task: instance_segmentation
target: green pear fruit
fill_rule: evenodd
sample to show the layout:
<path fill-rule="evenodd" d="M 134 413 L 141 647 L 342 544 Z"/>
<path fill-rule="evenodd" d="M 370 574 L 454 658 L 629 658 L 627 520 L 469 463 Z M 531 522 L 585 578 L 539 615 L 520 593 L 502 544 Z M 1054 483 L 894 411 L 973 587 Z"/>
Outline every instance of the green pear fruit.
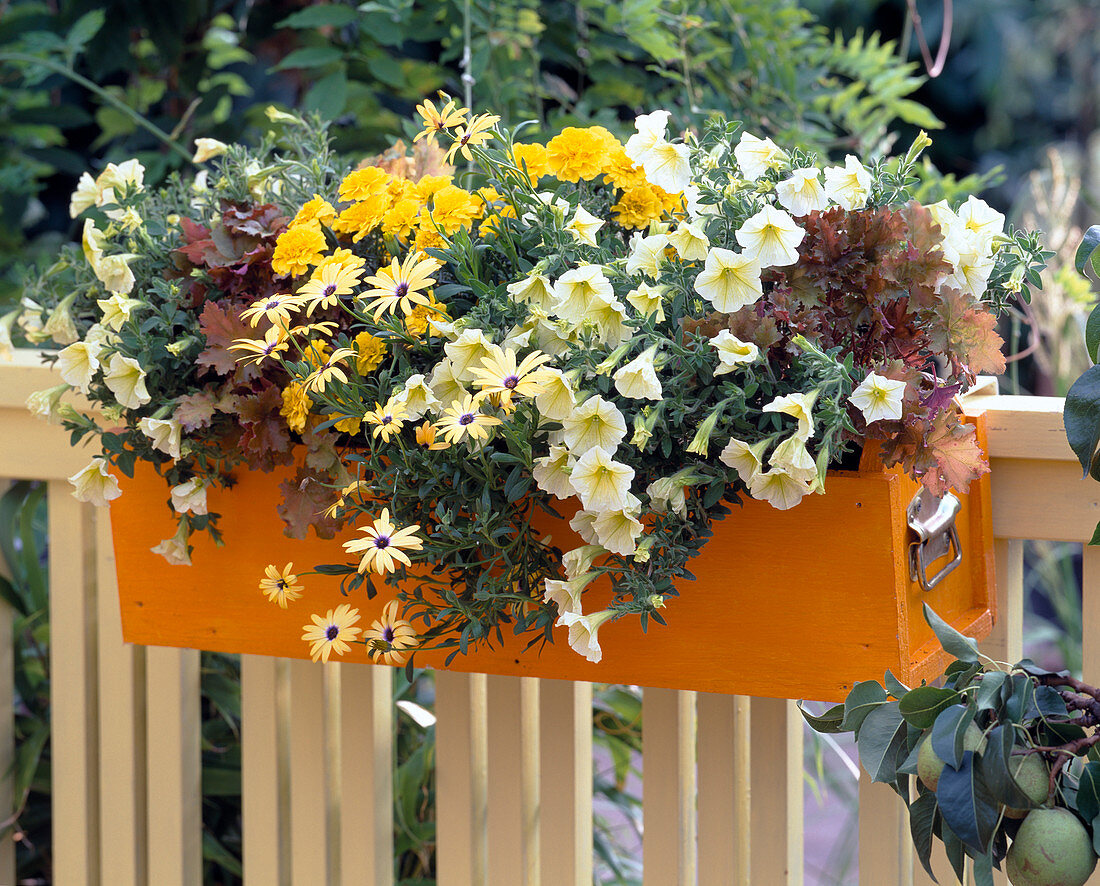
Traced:
<path fill-rule="evenodd" d="M 931 742 L 931 731 L 923 740 L 918 753 L 918 776 L 927 788 L 934 791 L 937 785 L 945 763 L 933 750 Z M 978 751 L 983 742 L 983 734 L 980 728 L 975 724 L 971 722 L 964 733 L 963 750 Z"/>
<path fill-rule="evenodd" d="M 1013 756 L 1010 765 L 1014 779 L 1020 788 L 1036 806 L 1046 803 L 1049 795 L 1050 770 L 1039 754 L 1027 754 L 1020 756 Z M 1027 815 L 1029 808 L 1017 808 L 1005 807 L 1005 817 L 1019 819 Z"/>
<path fill-rule="evenodd" d="M 1084 825 L 1076 815 L 1064 808 L 1044 808 L 1031 811 L 1024 819 L 1008 852 L 1006 862 L 1006 873 L 1012 886 L 1084 886 L 1096 867 L 1097 861 L 1089 835 Z"/>

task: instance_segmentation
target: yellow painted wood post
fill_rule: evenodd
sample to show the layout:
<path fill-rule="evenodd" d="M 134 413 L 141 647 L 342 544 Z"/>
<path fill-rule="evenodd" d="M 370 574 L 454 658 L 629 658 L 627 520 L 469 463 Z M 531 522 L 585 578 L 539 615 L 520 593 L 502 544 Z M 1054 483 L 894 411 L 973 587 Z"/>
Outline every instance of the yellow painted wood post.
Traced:
<path fill-rule="evenodd" d="M 537 762 L 539 758 L 538 703 L 538 679 L 495 676 L 487 677 L 487 751 L 489 760 L 487 821 L 488 835 L 488 883 L 492 886 L 538 886 L 541 873 L 537 822 L 538 800 Z"/>
<path fill-rule="evenodd" d="M 803 746 L 802 719 L 793 701 L 761 698 L 753 698 L 751 705 L 751 740 L 753 765 L 751 779 L 751 879 L 753 884 L 774 884 L 778 886 L 801 886 L 803 879 L 803 799 L 802 760 Z"/>
<path fill-rule="evenodd" d="M 436 799 L 437 841 L 437 870 L 439 886 L 484 886 L 487 881 L 487 791 L 488 761 L 486 728 L 487 684 L 485 675 L 436 671 L 436 710 L 437 776 Z"/>
<path fill-rule="evenodd" d="M 698 886 L 751 886 L 749 875 L 750 849 L 750 700 L 743 696 L 726 696 L 709 693 L 697 693 L 698 814 Z"/>
<path fill-rule="evenodd" d="M 695 757 L 696 715 L 695 692 L 645 688 L 643 692 L 643 876 L 644 886 L 693 886 L 696 882 L 697 841 L 696 822 L 696 762 Z"/>
<path fill-rule="evenodd" d="M 289 791 L 289 664 L 288 660 L 242 654 L 241 660 L 242 716 L 242 765 L 243 873 L 246 886 L 290 886 Z"/>
<path fill-rule="evenodd" d="M 326 739 L 324 665 L 304 660 L 292 660 L 289 665 L 290 691 L 290 814 L 291 878 L 294 886 L 311 886 L 330 883 L 332 868 L 330 837 L 330 819 L 327 798 L 329 755 Z"/>
<path fill-rule="evenodd" d="M 14 796 L 14 782 L 12 772 L 15 752 L 14 735 L 14 657 L 15 653 L 13 632 L 14 610 L 6 603 L 0 600 L 0 820 L 9 820 L 16 810 L 17 800 Z M 0 883 L 12 883 L 16 882 L 15 842 L 9 838 L 0 840 Z M 11 575 L 5 562 L 0 557 L 0 576 L 10 579 Z M 0 481 L 0 495 L 7 491 L 8 485 L 7 481 Z"/>
<path fill-rule="evenodd" d="M 58 883 L 93 884 L 99 883 L 99 803 L 95 605 L 94 525 L 91 506 L 79 503 L 72 497 L 70 484 L 60 479 L 48 483 L 47 495 L 49 516 L 51 718 L 53 862 L 54 876 Z"/>
<path fill-rule="evenodd" d="M 592 684 L 543 679 L 539 685 L 540 815 L 541 875 L 544 886 L 591 884 L 593 875 L 593 837 L 592 804 L 593 779 L 592 736 Z"/>
<path fill-rule="evenodd" d="M 195 650 L 149 647 L 146 651 L 146 679 L 148 818 L 148 860 L 149 882 L 161 886 L 200 886 L 202 879 L 200 653 Z"/>
<path fill-rule="evenodd" d="M 339 664 L 332 667 L 339 678 L 337 701 L 338 706 L 340 803 L 339 810 L 339 866 L 341 886 L 392 886 L 394 871 L 393 818 L 394 784 L 394 755 L 393 672 L 389 667 Z"/>
<path fill-rule="evenodd" d="M 99 706 L 98 710 L 100 786 L 99 809 L 101 826 L 100 863 L 100 882 L 114 886 L 143 886 L 149 881 L 145 850 L 147 844 L 146 763 L 145 648 L 123 644 L 113 549 L 108 511 L 96 511 L 96 569 L 97 577 Z"/>

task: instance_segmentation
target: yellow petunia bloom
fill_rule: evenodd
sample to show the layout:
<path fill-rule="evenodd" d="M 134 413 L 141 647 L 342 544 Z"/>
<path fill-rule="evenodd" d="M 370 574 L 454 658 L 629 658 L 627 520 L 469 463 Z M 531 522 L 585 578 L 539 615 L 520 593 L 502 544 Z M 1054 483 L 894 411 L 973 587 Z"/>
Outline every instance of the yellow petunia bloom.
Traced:
<path fill-rule="evenodd" d="M 407 566 L 412 564 L 409 558 L 402 549 L 419 550 L 423 548 L 423 542 L 416 534 L 421 527 L 417 524 L 399 529 L 390 521 L 388 508 L 384 508 L 379 517 L 370 527 L 360 527 L 359 531 L 366 535 L 362 538 L 342 543 L 344 548 L 350 554 L 362 553 L 362 557 L 357 571 L 361 573 L 370 570 L 381 575 L 395 571 L 395 563 L 401 563 Z"/>
<path fill-rule="evenodd" d="M 288 563 L 281 572 L 275 565 L 268 565 L 265 570 L 266 577 L 259 582 L 259 588 L 271 602 L 277 603 L 281 608 L 286 609 L 288 601 L 292 601 L 300 598 L 303 585 L 297 584 L 298 576 L 292 573 L 294 563 Z"/>
<path fill-rule="evenodd" d="M 397 612 L 399 604 L 395 599 L 385 606 L 380 619 L 373 621 L 370 629 L 365 631 L 363 638 L 367 645 L 370 657 L 389 665 L 399 665 L 405 663 L 407 656 L 405 650 L 415 648 L 420 642 L 417 633 L 410 623 L 399 618 Z"/>
<path fill-rule="evenodd" d="M 362 629 L 354 626 L 360 619 L 359 611 L 348 604 L 343 604 L 334 610 L 328 610 L 324 617 L 315 614 L 311 616 L 313 624 L 304 626 L 302 639 L 311 644 L 311 660 L 327 662 L 331 653 L 341 655 L 350 648 L 349 643 L 355 642 Z"/>
<path fill-rule="evenodd" d="M 324 236 L 318 228 L 311 226 L 301 226 L 288 229 L 279 235 L 271 261 L 272 269 L 278 274 L 286 276 L 298 276 L 307 272 L 310 266 L 318 263 L 327 249 L 327 244 Z"/>

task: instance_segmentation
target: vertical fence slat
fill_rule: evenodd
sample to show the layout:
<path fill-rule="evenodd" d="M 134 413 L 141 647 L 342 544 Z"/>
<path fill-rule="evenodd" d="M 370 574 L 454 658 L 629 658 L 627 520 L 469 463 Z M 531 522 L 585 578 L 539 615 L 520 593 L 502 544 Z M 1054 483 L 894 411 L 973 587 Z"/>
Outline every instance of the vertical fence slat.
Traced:
<path fill-rule="evenodd" d="M 489 676 L 487 680 L 487 753 L 492 763 L 489 774 L 487 819 L 488 831 L 488 883 L 492 886 L 537 886 L 540 877 L 537 820 L 538 796 L 537 765 L 539 750 L 538 717 L 538 681 L 533 678 Z"/>
<path fill-rule="evenodd" d="M 291 718 L 290 723 L 290 816 L 291 878 L 294 886 L 311 886 L 328 883 L 331 870 L 328 805 L 326 796 L 328 784 L 328 748 L 326 742 L 326 724 L 324 664 L 292 659 L 289 666 Z"/>
<path fill-rule="evenodd" d="M 1085 545 L 1083 549 L 1082 590 L 1082 609 L 1083 675 L 1085 682 L 1095 685 L 1100 682 L 1100 548 Z"/>
<path fill-rule="evenodd" d="M 392 688 L 393 674 L 390 667 L 340 664 L 335 666 L 339 675 L 339 754 L 341 793 L 339 838 L 341 886 L 392 886 L 394 869 L 393 824 L 393 745 L 394 725 Z"/>
<path fill-rule="evenodd" d="M 858 794 L 859 812 L 859 881 L 862 886 L 879 886 L 885 884 L 911 886 L 914 860 L 906 807 L 896 793 L 884 784 L 873 784 L 865 771 L 861 769 Z"/>
<path fill-rule="evenodd" d="M 751 741 L 753 766 L 751 778 L 751 875 L 753 883 L 766 883 L 778 886 L 801 886 L 803 878 L 803 804 L 802 763 L 803 743 L 802 720 L 793 701 L 762 698 L 754 698 L 751 703 Z"/>
<path fill-rule="evenodd" d="M 437 870 L 439 886 L 482 886 L 486 882 L 487 860 L 487 783 L 488 763 L 486 727 L 487 683 L 484 675 L 436 671 L 436 713 L 437 775 L 436 798 L 437 842 Z"/>
<path fill-rule="evenodd" d="M 289 725 L 287 716 L 288 666 L 287 660 L 250 655 L 241 655 L 242 716 L 242 847 L 244 879 L 246 886 L 288 886 L 290 874 L 289 805 Z"/>
<path fill-rule="evenodd" d="M 14 760 L 14 697 L 15 651 L 13 630 L 14 610 L 6 603 L 0 600 L 0 820 L 8 820 L 15 812 L 17 800 L 14 796 L 14 783 L 12 771 Z M 0 882 L 16 882 L 15 845 L 14 839 L 0 839 Z M 0 576 L 10 578 L 11 574 L 6 563 L 0 557 Z M 0 481 L 0 495 L 7 491 L 9 481 Z"/>
<path fill-rule="evenodd" d="M 1012 664 L 1023 658 L 1022 646 L 1023 628 L 1023 557 L 1024 541 L 1016 539 L 995 539 L 997 598 L 997 618 L 991 634 L 980 646 L 983 652 L 996 660 Z"/>
<path fill-rule="evenodd" d="M 195 650 L 148 647 L 146 651 L 147 770 L 148 792 L 148 859 L 149 881 L 160 886 L 198 886 L 202 881 L 201 816 L 200 653 Z"/>
<path fill-rule="evenodd" d="M 143 886 L 147 881 L 145 847 L 147 843 L 145 677 L 145 648 L 123 644 L 120 610 L 109 516 L 105 509 L 96 512 L 96 550 L 98 627 L 100 792 L 99 801 L 101 829 L 100 868 L 102 882 L 124 886 Z"/>
<path fill-rule="evenodd" d="M 91 506 L 79 504 L 71 495 L 71 488 L 66 481 L 49 481 L 47 493 L 49 517 L 51 715 L 53 863 L 54 877 L 58 883 L 97 884 L 99 862 L 97 706 L 93 516 Z"/>
<path fill-rule="evenodd" d="M 696 879 L 696 790 L 695 759 L 696 713 L 694 692 L 645 688 L 643 692 L 643 857 L 645 886 L 694 886 Z"/>
<path fill-rule="evenodd" d="M 540 685 L 540 820 L 542 855 L 542 883 L 548 886 L 591 883 L 593 874 L 592 786 L 593 782 L 592 737 L 592 684 L 545 679 Z"/>
<path fill-rule="evenodd" d="M 727 696 L 700 692 L 697 697 L 698 811 L 698 866 L 699 886 L 751 886 L 749 875 L 749 779 L 751 770 L 749 740 L 749 698 L 742 696 Z"/>

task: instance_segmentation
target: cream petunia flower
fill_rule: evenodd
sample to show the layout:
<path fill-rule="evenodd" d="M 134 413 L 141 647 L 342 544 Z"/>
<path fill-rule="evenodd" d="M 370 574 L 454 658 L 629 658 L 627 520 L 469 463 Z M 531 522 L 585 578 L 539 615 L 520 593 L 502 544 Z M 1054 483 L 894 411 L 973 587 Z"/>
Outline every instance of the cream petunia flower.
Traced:
<path fill-rule="evenodd" d="M 629 557 L 637 550 L 637 541 L 644 529 L 643 524 L 637 519 L 640 502 L 635 496 L 630 496 L 627 507 L 619 510 L 599 512 L 595 516 L 592 525 L 597 542 L 610 552 Z"/>
<path fill-rule="evenodd" d="M 760 264 L 757 259 L 746 252 L 736 253 L 731 250 L 715 247 L 708 253 L 703 269 L 695 279 L 694 290 L 721 312 L 731 313 L 756 302 L 763 295 Z"/>
<path fill-rule="evenodd" d="M 561 421 L 567 418 L 574 410 L 576 403 L 575 392 L 567 377 L 558 368 L 547 368 L 543 385 L 543 389 L 535 398 L 536 407 L 542 416 L 554 421 Z"/>
<path fill-rule="evenodd" d="M 189 538 L 190 534 L 190 529 L 187 521 L 180 521 L 176 534 L 172 538 L 163 540 L 155 546 L 150 548 L 151 552 L 161 555 L 170 565 L 191 566 Z"/>
<path fill-rule="evenodd" d="M 735 234 L 746 255 L 757 260 L 761 268 L 790 265 L 798 261 L 797 248 L 805 236 L 805 230 L 798 226 L 790 215 L 767 204 L 761 211 L 749 218 Z"/>
<path fill-rule="evenodd" d="M 218 140 L 211 138 L 201 137 L 194 140 L 196 150 L 192 160 L 193 163 L 203 163 L 211 159 L 224 155 L 229 148 L 226 144 Z"/>
<path fill-rule="evenodd" d="M 808 394 L 804 393 L 797 393 L 777 397 L 762 407 L 762 412 L 777 412 L 789 415 L 798 420 L 798 428 L 795 434 L 805 440 L 812 438 L 815 432 L 811 410 L 817 395 L 815 391 Z"/>
<path fill-rule="evenodd" d="M 989 252 L 994 237 L 1003 233 L 1005 216 L 974 195 L 970 195 L 965 203 L 960 206 L 955 215 L 961 225 L 974 239 L 979 251 Z"/>
<path fill-rule="evenodd" d="M 448 359 L 444 359 L 435 366 L 428 380 L 428 386 L 436 400 L 441 404 L 447 404 L 464 398 L 467 392 L 461 381 L 456 377 L 452 361 Z"/>
<path fill-rule="evenodd" d="M 493 345 L 481 329 L 465 329 L 455 340 L 444 344 L 444 350 L 451 363 L 451 372 L 456 380 L 466 383 L 476 380 L 475 369 L 481 365 L 484 359 L 491 356 L 493 352 Z M 445 403 L 449 402 L 437 393 L 441 401 Z"/>
<path fill-rule="evenodd" d="M 752 181 L 756 181 L 770 169 L 777 168 L 786 158 L 786 154 L 769 138 L 761 139 L 745 131 L 734 149 L 734 155 L 738 165 L 746 178 Z"/>
<path fill-rule="evenodd" d="M 747 484 L 763 469 L 763 454 L 767 446 L 767 441 L 761 441 L 751 446 L 747 443 L 732 437 L 719 455 L 719 460 L 736 471 L 741 480 Z"/>
<path fill-rule="evenodd" d="M 626 428 L 625 420 L 621 412 L 610 402 L 597 395 L 590 397 L 575 409 L 563 422 L 564 441 L 570 452 L 577 456 L 581 456 L 590 449 L 598 446 L 610 452 L 614 451 L 625 436 Z"/>
<path fill-rule="evenodd" d="M 571 498 L 575 492 L 570 480 L 570 473 L 577 460 L 564 445 L 551 444 L 548 455 L 534 459 L 532 471 L 532 475 L 539 488 L 559 499 Z"/>
<path fill-rule="evenodd" d="M 553 602 L 557 607 L 559 614 L 556 626 L 564 625 L 563 618 L 566 614 L 582 614 L 581 599 L 582 592 L 598 573 L 592 572 L 571 579 L 561 580 L 548 578 L 544 580 L 545 589 L 543 598 L 544 602 Z"/>
<path fill-rule="evenodd" d="M 570 475 L 570 482 L 585 509 L 598 512 L 618 510 L 627 506 L 631 483 L 635 474 L 634 469 L 613 459 L 611 453 L 599 446 L 594 446 L 584 453 L 573 466 Z"/>
<path fill-rule="evenodd" d="M 117 293 L 106 299 L 98 299 L 97 304 L 103 313 L 101 323 L 106 327 L 114 331 L 119 331 L 135 309 L 145 304 L 139 300 L 128 298 L 124 295 Z"/>
<path fill-rule="evenodd" d="M 96 204 L 99 194 L 99 190 L 94 180 L 88 172 L 83 172 L 78 182 L 77 187 L 71 196 L 69 210 L 70 218 L 74 219 Z"/>
<path fill-rule="evenodd" d="M 78 341 L 62 349 L 58 354 L 58 365 L 62 379 L 83 393 L 87 394 L 92 380 L 100 365 L 97 357 L 102 347 L 94 342 Z"/>
<path fill-rule="evenodd" d="M 683 222 L 673 231 L 668 236 L 668 241 L 674 248 L 682 261 L 698 261 L 706 258 L 709 245 L 709 241 L 704 230 L 704 223 L 698 220 L 690 223 Z"/>
<path fill-rule="evenodd" d="M 598 247 L 596 235 L 600 228 L 604 226 L 605 221 L 594 216 L 583 207 L 578 205 L 575 215 L 563 228 L 571 233 L 575 241 L 580 242 L 592 247 Z"/>
<path fill-rule="evenodd" d="M 551 309 L 554 297 L 550 278 L 543 274 L 532 274 L 516 282 L 508 284 L 507 291 L 515 301 L 527 303 L 535 308 L 547 311 Z"/>
<path fill-rule="evenodd" d="M 427 412 L 438 412 L 442 402 L 436 396 L 423 374 L 418 373 L 409 376 L 405 381 L 403 389 L 394 397 L 403 406 L 409 421 L 414 421 L 420 418 Z"/>
<path fill-rule="evenodd" d="M 757 474 L 748 481 L 748 490 L 751 497 L 769 502 L 775 509 L 786 510 L 797 505 L 805 495 L 812 490 L 807 482 L 796 479 L 780 467 L 772 467 L 769 471 Z"/>
<path fill-rule="evenodd" d="M 626 294 L 626 301 L 643 316 L 647 318 L 652 317 L 657 323 L 666 320 L 663 304 L 664 287 L 644 282 Z"/>
<path fill-rule="evenodd" d="M 614 299 L 614 291 L 612 285 L 605 275 L 600 265 L 583 265 L 565 272 L 554 284 L 555 303 L 552 310 L 560 317 L 574 324 L 583 323 L 596 299 L 607 303 Z"/>
<path fill-rule="evenodd" d="M 862 413 L 865 420 L 868 424 L 880 420 L 900 420 L 903 412 L 903 401 L 906 385 L 904 381 L 892 380 L 872 372 L 866 378 L 852 393 L 850 400 Z"/>
<path fill-rule="evenodd" d="M 780 468 L 797 481 L 811 482 L 816 479 L 818 475 L 817 465 L 814 459 L 807 449 L 802 438 L 795 434 L 780 443 L 773 452 L 769 460 L 770 467 Z"/>
<path fill-rule="evenodd" d="M 663 110 L 658 110 L 647 114 L 638 116 L 635 121 L 636 133 L 630 136 L 625 146 L 625 153 L 637 165 L 643 165 L 646 158 L 656 146 L 666 141 L 666 133 L 668 121 L 671 115 L 669 111 Z"/>
<path fill-rule="evenodd" d="M 616 298 L 606 299 L 597 296 L 592 302 L 585 320 L 596 325 L 597 334 L 601 342 L 611 348 L 616 348 L 625 340 L 631 338 L 635 329 L 627 324 L 627 312 L 624 304 Z"/>
<path fill-rule="evenodd" d="M 685 144 L 679 143 L 675 144 L 663 141 L 655 144 L 645 155 L 641 161 L 647 180 L 670 194 L 682 193 L 691 183 L 690 148 Z"/>
<path fill-rule="evenodd" d="M 854 155 L 846 155 L 845 166 L 826 167 L 824 171 L 825 183 L 824 188 L 827 198 L 849 211 L 863 209 L 870 194 L 871 180 L 870 174 Z"/>
<path fill-rule="evenodd" d="M 600 544 L 594 526 L 595 522 L 598 515 L 594 512 L 582 509 L 579 509 L 569 521 L 569 525 L 581 538 L 587 544 L 593 545 Z"/>
<path fill-rule="evenodd" d="M 653 278 L 659 277 L 661 267 L 666 261 L 665 251 L 670 241 L 668 234 L 655 234 L 643 237 L 640 233 L 635 233 L 630 240 L 630 250 L 625 267 L 626 273 L 631 274 L 642 272 Z"/>
<path fill-rule="evenodd" d="M 90 503 L 98 507 L 104 506 L 110 501 L 122 495 L 115 475 L 108 472 L 106 460 L 101 457 L 96 457 L 86 466 L 67 479 L 74 487 L 73 495 L 78 501 Z"/>
<path fill-rule="evenodd" d="M 566 552 L 562 555 L 562 564 L 567 576 L 571 580 L 589 572 L 596 558 L 608 552 L 600 545 L 587 544 Z"/>
<path fill-rule="evenodd" d="M 753 362 L 759 357 L 759 348 L 754 343 L 742 341 L 731 333 L 728 329 L 722 329 L 710 341 L 711 346 L 716 349 L 720 363 L 713 373 L 716 376 L 729 373 L 740 365 Z"/>
<path fill-rule="evenodd" d="M 112 356 L 108 365 L 108 371 L 104 376 L 104 381 L 120 405 L 128 409 L 136 409 L 145 404 L 150 402 L 151 398 L 145 385 L 146 373 L 134 358 L 126 357 L 116 352 Z"/>
<path fill-rule="evenodd" d="M 201 478 L 195 477 L 171 488 L 171 500 L 173 509 L 178 513 L 192 513 L 198 515 L 207 515 L 207 485 Z"/>
<path fill-rule="evenodd" d="M 663 390 L 654 365 L 654 357 L 657 347 L 653 346 L 617 370 L 613 376 L 616 390 L 624 396 L 634 399 L 645 399 L 660 401 L 663 396 Z"/>
<path fill-rule="evenodd" d="M 811 212 L 824 210 L 828 204 L 828 198 L 819 180 L 820 171 L 813 167 L 792 170 L 791 177 L 778 183 L 776 187 L 776 195 L 779 203 L 795 217 L 803 217 Z"/>
<path fill-rule="evenodd" d="M 138 423 L 139 430 L 152 441 L 153 447 L 175 459 L 179 459 L 181 452 L 181 444 L 182 428 L 180 423 L 174 419 L 163 420 L 146 417 L 141 419 Z"/>
<path fill-rule="evenodd" d="M 575 613 L 565 613 L 561 619 L 561 623 L 569 628 L 569 645 L 574 651 L 583 656 L 590 662 L 597 663 L 602 660 L 602 651 L 598 639 L 598 631 L 602 625 L 609 621 L 615 614 L 610 610 L 604 610 L 586 616 Z"/>

